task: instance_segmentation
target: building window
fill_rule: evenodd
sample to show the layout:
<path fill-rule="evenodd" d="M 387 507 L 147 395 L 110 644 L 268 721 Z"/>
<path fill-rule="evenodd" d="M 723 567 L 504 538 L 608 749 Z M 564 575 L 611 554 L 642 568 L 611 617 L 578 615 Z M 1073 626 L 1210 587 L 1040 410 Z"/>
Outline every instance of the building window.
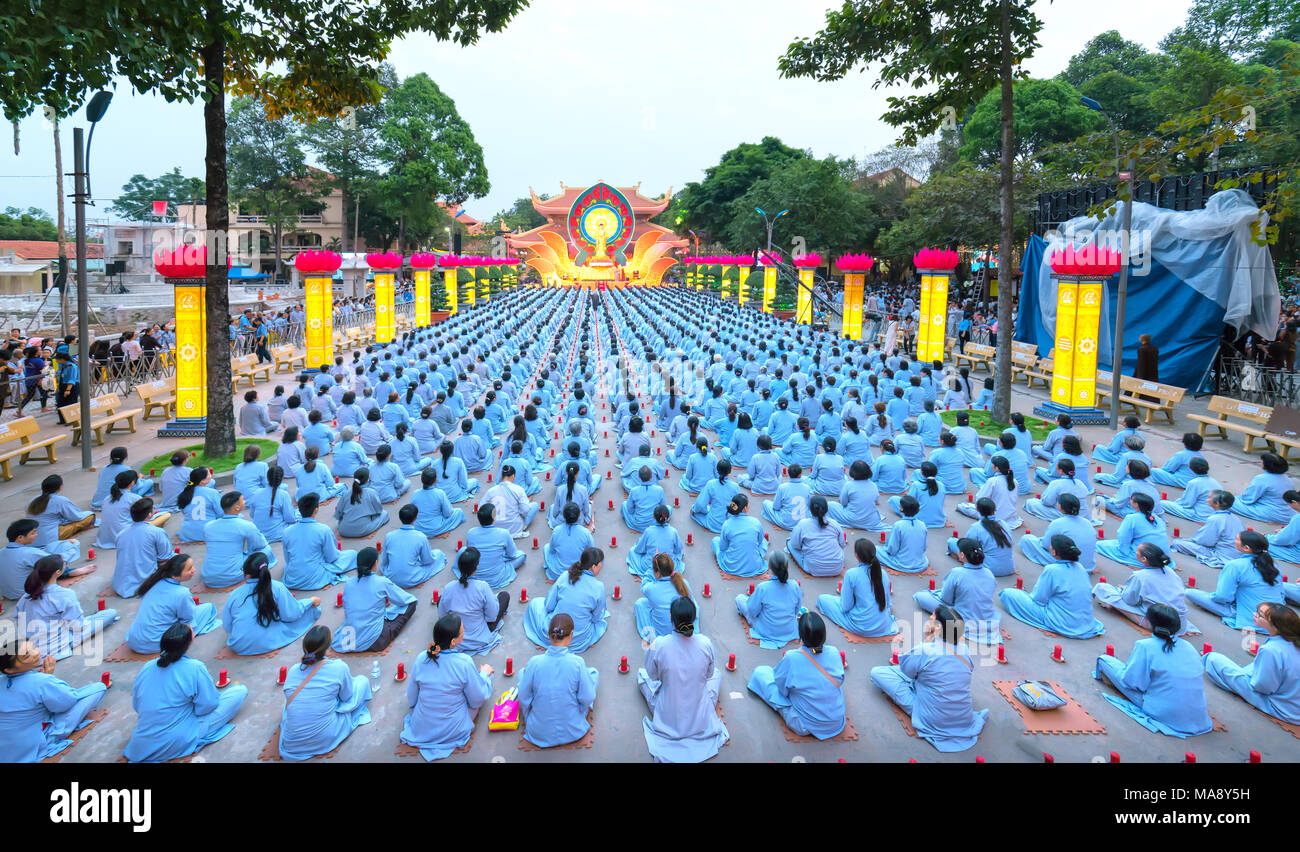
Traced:
<path fill-rule="evenodd" d="M 117 254 L 120 256 L 131 256 L 134 254 L 132 241 L 118 241 Z"/>

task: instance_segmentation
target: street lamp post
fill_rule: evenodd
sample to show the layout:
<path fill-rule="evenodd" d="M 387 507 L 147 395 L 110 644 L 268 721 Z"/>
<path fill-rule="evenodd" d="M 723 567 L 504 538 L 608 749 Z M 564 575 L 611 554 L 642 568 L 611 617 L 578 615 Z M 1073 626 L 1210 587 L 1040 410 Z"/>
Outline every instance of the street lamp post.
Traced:
<path fill-rule="evenodd" d="M 448 244 L 448 252 L 453 251 L 451 227 L 445 227 L 444 229 L 447 234 Z"/>
<path fill-rule="evenodd" d="M 78 308 L 78 330 L 79 402 L 81 430 L 81 453 L 83 469 L 90 469 L 92 465 L 90 430 L 91 413 L 90 406 L 89 313 L 86 251 L 87 247 L 85 208 L 89 198 L 88 152 L 83 128 L 74 128 L 74 191 Z M 112 98 L 111 92 L 101 91 L 92 97 L 87 107 L 87 118 L 92 126 L 92 140 L 94 126 L 103 116 Z"/>
<path fill-rule="evenodd" d="M 1080 103 L 1086 107 L 1097 112 L 1105 118 L 1113 132 L 1115 143 L 1115 164 L 1117 180 L 1123 180 L 1127 183 L 1128 199 L 1122 208 L 1120 226 L 1120 260 L 1112 364 L 1112 388 L 1109 426 L 1113 429 L 1118 428 L 1120 395 L 1119 383 L 1122 375 L 1123 343 L 1131 236 L 1132 205 L 1135 199 L 1135 183 L 1136 161 L 1131 154 L 1128 159 L 1126 172 L 1119 172 L 1120 153 L 1119 130 L 1113 119 L 1103 111 L 1099 102 L 1089 97 L 1080 97 Z"/>
<path fill-rule="evenodd" d="M 772 237 L 775 221 L 790 211 L 787 209 L 783 210 L 769 219 L 766 213 L 760 208 L 756 207 L 755 209 L 760 215 L 764 219 L 767 239 L 766 244 L 766 250 L 770 253 L 772 246 Z"/>

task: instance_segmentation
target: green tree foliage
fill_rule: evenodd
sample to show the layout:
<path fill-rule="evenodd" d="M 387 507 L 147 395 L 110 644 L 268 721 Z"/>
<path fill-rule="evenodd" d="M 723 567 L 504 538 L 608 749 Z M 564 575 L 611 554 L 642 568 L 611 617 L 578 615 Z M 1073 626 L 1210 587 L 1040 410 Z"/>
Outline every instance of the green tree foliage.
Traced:
<path fill-rule="evenodd" d="M 155 178 L 149 178 L 142 174 L 133 175 L 123 187 L 119 195 L 108 208 L 109 212 L 128 220 L 141 220 L 152 213 L 152 201 L 167 201 L 169 205 L 168 216 L 175 216 L 175 205 L 201 203 L 205 196 L 204 182 L 201 178 L 184 176 L 177 167 Z"/>
<path fill-rule="evenodd" d="M 1161 48 L 1173 54 L 1183 47 L 1241 58 L 1250 56 L 1266 46 L 1271 41 L 1278 38 L 1294 41 L 1300 40 L 1300 5 L 1291 0 L 1194 0 L 1184 24 L 1171 32 L 1161 43 Z"/>
<path fill-rule="evenodd" d="M 810 158 L 808 153 L 790 147 L 773 137 L 765 137 L 758 143 L 743 143 L 723 154 L 718 164 L 706 169 L 704 181 L 688 183 L 677 197 L 681 220 L 680 225 L 664 225 L 698 231 L 703 241 L 723 234 L 733 218 L 733 202 L 748 191 L 754 183 L 769 177 L 781 166 L 791 161 Z"/>
<path fill-rule="evenodd" d="M 1016 82 L 1013 87 L 1013 104 L 1015 129 L 1015 153 L 1018 158 L 1031 156 L 1054 144 L 1072 141 L 1081 135 L 1099 130 L 1105 125 L 1104 119 L 1094 111 L 1080 104 L 1080 92 L 1071 84 L 1062 80 L 1027 79 Z M 1001 100 L 999 91 L 993 89 L 968 113 L 962 131 L 961 157 L 965 160 L 981 164 L 997 163 L 1001 153 Z"/>
<path fill-rule="evenodd" d="M 9 240 L 30 240 L 53 241 L 58 239 L 57 227 L 48 213 L 42 209 L 31 207 L 24 211 L 12 206 L 6 208 L 0 215 L 0 239 Z"/>
<path fill-rule="evenodd" d="M 538 213 L 533 206 L 531 197 L 520 197 L 511 206 L 495 214 L 490 221 L 495 228 L 495 223 L 504 222 L 506 227 L 512 231 L 526 231 L 543 225 L 546 221 L 545 217 Z M 542 195 L 543 200 L 551 196 Z"/>

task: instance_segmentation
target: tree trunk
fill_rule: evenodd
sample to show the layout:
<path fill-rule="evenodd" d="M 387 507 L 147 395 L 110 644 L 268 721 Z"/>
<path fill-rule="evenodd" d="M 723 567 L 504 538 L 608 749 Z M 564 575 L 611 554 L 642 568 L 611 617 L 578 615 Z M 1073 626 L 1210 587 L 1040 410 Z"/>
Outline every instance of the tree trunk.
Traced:
<path fill-rule="evenodd" d="M 65 337 L 69 334 L 70 328 L 67 277 L 68 262 L 66 254 L 66 238 L 64 196 L 61 154 L 61 145 L 58 116 L 55 114 L 53 121 L 53 133 L 57 194 L 57 230 L 58 270 L 55 277 L 60 281 L 60 307 L 62 332 Z M 88 341 L 79 341 L 78 346 L 88 346 Z"/>
<path fill-rule="evenodd" d="M 997 331 L 995 388 L 993 419 L 1008 423 L 1011 410 L 1011 341 L 1014 334 L 1012 308 L 1015 295 L 1012 262 L 1012 247 L 1014 216 L 1014 119 L 1012 93 L 1012 69 L 1010 17 L 1010 0 L 1002 0 L 1000 16 L 1001 60 L 1000 76 L 1001 112 L 1000 213 L 998 266 L 999 270 L 999 290 L 997 308 Z"/>
<path fill-rule="evenodd" d="M 272 229 L 272 237 L 274 241 L 274 246 L 275 262 L 273 276 L 273 284 L 277 283 L 283 267 L 282 260 L 282 237 L 283 229 L 277 216 L 277 222 Z"/>
<path fill-rule="evenodd" d="M 206 7 L 207 25 L 213 39 L 202 51 L 207 99 L 204 105 L 204 117 L 206 141 L 206 242 L 208 246 L 205 293 L 206 317 L 207 425 L 203 451 L 210 457 L 233 454 L 235 450 L 234 411 L 231 381 L 229 327 L 228 252 L 229 221 L 224 73 L 225 45 L 222 31 L 223 11 L 222 0 L 208 0 Z"/>

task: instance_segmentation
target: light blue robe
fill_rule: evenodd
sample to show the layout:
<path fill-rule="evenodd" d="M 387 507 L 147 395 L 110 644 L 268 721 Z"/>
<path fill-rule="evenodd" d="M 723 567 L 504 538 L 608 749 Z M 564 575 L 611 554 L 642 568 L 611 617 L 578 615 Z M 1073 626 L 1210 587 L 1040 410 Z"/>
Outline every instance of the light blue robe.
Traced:
<path fill-rule="evenodd" d="M 585 571 L 576 584 L 570 584 L 567 574 L 561 576 L 552 586 L 545 598 L 534 598 L 529 602 L 524 619 L 524 634 L 538 646 L 545 647 L 550 643 L 547 638 L 551 617 L 560 612 L 570 615 L 574 622 L 573 639 L 570 646 L 575 653 L 581 653 L 594 645 L 604 634 L 608 626 L 604 585 L 592 574 Z"/>
<path fill-rule="evenodd" d="M 283 548 L 286 564 L 283 581 L 290 589 L 314 590 L 323 588 L 339 581 L 356 567 L 357 550 L 340 550 L 333 532 L 328 526 L 312 518 L 305 518 L 287 527 L 283 541 Z"/>
<path fill-rule="evenodd" d="M 673 633 L 670 606 L 680 596 L 669 577 L 660 578 L 652 576 L 643 581 L 640 588 L 642 596 L 635 601 L 634 608 L 637 632 L 643 641 L 651 642 L 658 636 Z M 698 611 L 694 624 L 697 632 L 699 628 Z"/>
<path fill-rule="evenodd" d="M 277 560 L 269 544 L 261 532 L 252 522 L 235 515 L 222 515 L 205 528 L 206 553 L 200 569 L 200 574 L 204 584 L 213 589 L 225 588 L 240 582 L 244 579 L 243 566 L 247 556 L 254 551 L 261 551 L 268 556 L 268 570 L 275 567 Z"/>
<path fill-rule="evenodd" d="M 211 603 L 196 604 L 189 589 L 173 578 L 165 578 L 153 586 L 142 598 L 134 620 L 127 634 L 126 643 L 134 652 L 141 654 L 159 654 L 159 643 L 163 635 L 173 624 L 180 623 L 189 624 L 196 636 L 211 632 L 220 624 L 215 605 Z"/>
<path fill-rule="evenodd" d="M 400 587 L 408 589 L 421 585 L 446 567 L 447 559 L 445 552 L 431 550 L 428 537 L 412 525 L 404 525 L 398 529 L 390 532 L 385 536 L 379 565 L 383 574 Z"/>
<path fill-rule="evenodd" d="M 1107 446 L 1098 445 L 1094 449 L 1092 455 L 1094 462 L 1102 464 L 1114 464 L 1124 450 L 1124 441 L 1128 436 L 1140 434 L 1137 429 L 1124 428 L 1117 431 Z"/>
<path fill-rule="evenodd" d="M 843 528 L 834 520 L 827 518 L 823 527 L 815 518 L 806 518 L 798 523 L 787 540 L 786 549 L 795 563 L 807 573 L 816 577 L 838 576 L 844 572 L 844 557 L 843 548 L 846 543 L 846 537 Z"/>
<path fill-rule="evenodd" d="M 1300 724 L 1300 649 L 1281 636 L 1271 636 L 1262 642 L 1252 662 L 1241 668 L 1225 655 L 1215 652 L 1205 655 L 1202 659 L 1206 675 L 1217 685 L 1236 694 L 1261 711 L 1291 724 Z"/>
<path fill-rule="evenodd" d="M 177 497 L 181 491 L 188 483 L 192 468 L 185 465 L 168 465 L 159 476 L 159 507 L 161 511 L 175 512 L 179 510 L 176 504 Z"/>
<path fill-rule="evenodd" d="M 543 566 L 548 580 L 554 581 L 580 558 L 582 551 L 594 545 L 594 539 L 588 529 L 580 524 L 562 524 L 553 531 L 550 540 L 543 548 Z"/>
<path fill-rule="evenodd" d="M 941 484 L 934 495 L 930 494 L 923 480 L 913 479 L 909 481 L 909 485 L 906 493 L 914 497 L 920 505 L 916 518 L 930 528 L 943 528 L 948 525 L 944 509 L 945 492 Z M 889 498 L 888 504 L 898 517 L 902 517 L 901 495 Z"/>
<path fill-rule="evenodd" d="M 1136 557 L 1137 547 L 1144 543 L 1151 542 L 1167 553 L 1170 549 L 1165 520 L 1158 514 L 1153 515 L 1156 523 L 1149 522 L 1146 517 L 1135 511 L 1131 511 L 1120 524 L 1115 538 L 1095 542 L 1096 553 L 1115 562 L 1135 568 L 1139 567 Z"/>
<path fill-rule="evenodd" d="M 791 531 L 803 519 L 809 517 L 808 504 L 813 492 L 811 487 L 804 479 L 800 478 L 783 483 L 778 487 L 773 500 L 764 500 L 762 506 L 762 517 L 777 526 Z"/>
<path fill-rule="evenodd" d="M 985 560 L 981 565 L 995 577 L 1008 576 L 1015 573 L 1014 556 L 1014 541 L 1008 532 L 1009 545 L 999 546 L 993 536 L 984 526 L 982 521 L 976 521 L 968 527 L 965 536 L 978 542 L 985 555 Z M 948 552 L 955 556 L 957 552 L 957 539 L 949 538 L 947 545 Z M 997 520 L 991 522 L 1001 525 Z"/>
<path fill-rule="evenodd" d="M 190 503 L 181 510 L 183 517 L 178 536 L 181 542 L 201 542 L 205 540 L 205 530 L 208 523 L 223 516 L 220 504 L 221 495 L 217 490 L 208 486 L 195 486 Z"/>
<path fill-rule="evenodd" d="M 1266 583 L 1254 565 L 1252 556 L 1246 555 L 1224 564 L 1214 591 L 1199 589 L 1187 589 L 1185 593 L 1187 599 L 1216 615 L 1220 616 L 1225 624 L 1237 630 L 1263 632 L 1254 625 L 1253 614 L 1260 603 L 1281 604 L 1285 603 L 1283 583 L 1279 575 L 1271 585 Z"/>
<path fill-rule="evenodd" d="M 779 648 L 798 637 L 797 619 L 802 605 L 802 588 L 793 578 L 784 583 L 773 578 L 756 585 L 753 595 L 740 594 L 735 597 L 738 612 L 749 622 L 749 636 L 760 642 L 760 647 L 770 649 Z"/>
<path fill-rule="evenodd" d="M 586 717 L 596 698 L 599 674 L 596 668 L 587 666 L 583 658 L 566 646 L 549 646 L 545 652 L 531 658 L 520 673 L 518 700 L 525 724 L 524 739 L 544 749 L 573 742 L 583 737 L 591 729 Z"/>
<path fill-rule="evenodd" d="M 391 461 L 397 465 L 404 476 L 412 476 L 417 474 L 432 463 L 431 458 L 422 458 L 419 445 L 414 437 L 408 435 L 403 440 L 399 441 L 395 438 L 391 445 L 392 450 Z"/>
<path fill-rule="evenodd" d="M 1004 588 L 998 593 L 1003 606 L 1011 616 L 1034 627 L 1056 633 L 1068 638 L 1084 639 L 1103 634 L 1106 627 L 1092 615 L 1092 594 L 1087 571 L 1077 562 L 1053 562 L 1045 566 L 1031 593 L 1013 588 Z"/>
<path fill-rule="evenodd" d="M 337 502 L 334 515 L 339 536 L 362 538 L 368 536 L 389 522 L 390 518 L 374 488 L 367 485 L 363 487 L 358 503 L 351 502 L 351 493 L 341 496 Z"/>
<path fill-rule="evenodd" d="M 232 486 L 233 490 L 238 491 L 243 495 L 246 501 L 250 501 L 257 492 L 269 486 L 267 478 L 268 465 L 264 461 L 256 460 L 252 462 L 241 462 L 234 467 Z"/>
<path fill-rule="evenodd" d="M 1294 563 L 1300 563 L 1300 513 L 1293 513 L 1292 517 L 1284 528 L 1277 532 L 1266 536 L 1269 543 L 1269 551 L 1274 559 Z"/>
<path fill-rule="evenodd" d="M 867 567 L 859 563 L 846 572 L 839 595 L 822 594 L 817 599 L 817 609 L 833 622 L 851 633 L 868 638 L 891 636 L 898 633 L 897 623 L 892 613 L 892 587 L 887 573 L 882 576 L 886 597 L 885 607 L 881 609 L 877 605 Z"/>
<path fill-rule="evenodd" d="M 1175 639 L 1173 650 L 1165 652 L 1163 639 L 1154 636 L 1138 640 L 1126 663 L 1113 656 L 1103 655 L 1097 659 L 1094 677 L 1108 681 L 1129 701 L 1136 705 L 1158 730 L 1180 736 L 1193 736 L 1208 733 L 1213 729 L 1213 721 L 1207 711 L 1202 665 L 1199 654 L 1185 639 Z"/>
<path fill-rule="evenodd" d="M 226 644 L 234 653 L 242 655 L 259 655 L 281 648 L 300 638 L 321 616 L 321 607 L 294 598 L 284 584 L 276 579 L 271 581 L 272 594 L 279 609 L 280 618 L 265 626 L 258 623 L 254 592 L 257 581 L 251 578 L 230 593 L 222 613 L 222 624 L 227 634 Z"/>
<path fill-rule="evenodd" d="M 458 647 L 466 654 L 474 655 L 489 652 L 500 642 L 503 623 L 496 625 L 496 630 L 491 630 L 486 626 L 500 617 L 500 603 L 498 595 L 487 583 L 473 576 L 463 586 L 458 579 L 446 584 L 441 591 L 438 606 L 439 617 L 454 613 L 461 617 L 464 630 L 464 638 Z"/>
<path fill-rule="evenodd" d="M 853 462 L 861 460 L 869 464 L 873 461 L 870 442 L 865 433 L 860 431 L 856 433 L 846 429 L 837 438 L 837 450 L 843 458 L 846 467 L 851 466 Z"/>
<path fill-rule="evenodd" d="M 730 479 L 720 480 L 715 476 L 703 486 L 691 510 L 691 515 L 700 525 L 713 532 L 720 532 L 723 523 L 727 517 L 727 507 L 730 502 L 739 492 L 739 487 Z"/>
<path fill-rule="evenodd" d="M 129 762 L 160 762 L 190 755 L 232 732 L 235 726 L 231 721 L 248 695 L 248 688 L 242 684 L 232 684 L 219 691 L 205 665 L 197 660 L 186 656 L 168 666 L 160 668 L 158 659 L 145 663 L 134 679 L 132 705 L 139 718 L 124 753 Z"/>
<path fill-rule="evenodd" d="M 416 506 L 418 513 L 414 527 L 426 536 L 431 538 L 450 533 L 464 522 L 465 515 L 463 510 L 452 506 L 445 492 L 435 485 L 414 492 L 410 501 Z"/>
<path fill-rule="evenodd" d="M 1148 608 L 1155 603 L 1169 605 L 1179 614 L 1180 627 L 1177 635 L 1183 635 L 1194 628 L 1187 616 L 1185 590 L 1181 579 L 1171 565 L 1161 568 L 1147 567 L 1134 571 L 1121 586 L 1106 582 L 1098 582 L 1093 589 L 1094 596 L 1101 603 L 1135 616 L 1135 621 L 1145 624 L 1144 619 Z"/>
<path fill-rule="evenodd" d="M 398 618 L 416 599 L 386 576 L 373 572 L 365 576 L 348 578 L 343 590 L 344 622 L 334 633 L 331 649 L 343 653 L 370 651 L 379 638 L 386 622 Z"/>
<path fill-rule="evenodd" d="M 626 499 L 621 505 L 621 514 L 624 522 L 633 532 L 642 532 L 654 523 L 653 514 L 657 507 L 665 503 L 664 489 L 657 485 L 642 483 L 630 490 Z"/>
<path fill-rule="evenodd" d="M 370 469 L 371 473 L 370 485 L 375 491 L 381 503 L 389 503 L 395 501 L 410 489 L 410 483 L 399 467 L 391 460 L 372 465 Z"/>
<path fill-rule="evenodd" d="M 58 754 L 74 743 L 69 735 L 86 724 L 86 715 L 98 706 L 106 694 L 107 687 L 97 682 L 76 689 L 55 675 L 32 669 L 22 674 L 4 677 L 4 683 L 0 690 L 0 763 L 35 763 Z"/>
<path fill-rule="evenodd" d="M 1235 545 L 1237 535 L 1246 530 L 1245 524 L 1230 510 L 1219 510 L 1211 514 L 1206 520 L 1201 528 L 1190 537 L 1177 539 L 1170 545 L 1172 550 L 1194 556 L 1197 560 L 1211 567 L 1221 567 L 1224 563 L 1241 556 Z"/>
<path fill-rule="evenodd" d="M 439 476 L 436 486 L 444 492 L 451 503 L 462 502 L 478 492 L 481 486 L 478 480 L 469 479 L 465 464 L 461 459 L 453 456 L 444 465 L 441 459 L 434 461 L 434 467 Z"/>
<path fill-rule="evenodd" d="M 815 493 L 828 496 L 837 496 L 845 481 L 845 460 L 838 454 L 823 452 L 817 456 L 813 463 L 809 479 L 809 483 Z"/>
<path fill-rule="evenodd" d="M 804 438 L 803 433 L 796 429 L 784 443 L 778 455 L 784 465 L 799 463 L 805 471 L 809 470 L 815 459 L 818 449 L 816 434 L 810 433 L 808 438 Z"/>
<path fill-rule="evenodd" d="M 997 586 L 995 575 L 986 567 L 987 563 L 976 566 L 967 563 L 957 565 L 946 575 L 938 592 L 923 590 L 914 594 L 914 602 L 923 612 L 934 612 L 940 604 L 948 605 L 960 614 L 965 625 L 967 639 L 982 644 L 999 644 L 1002 640 L 1000 631 L 1001 615 L 994 603 Z"/>
<path fill-rule="evenodd" d="M 897 453 L 884 453 L 876 459 L 873 469 L 873 479 L 880 492 L 890 494 L 900 494 L 906 491 L 908 485 L 907 472 L 907 465 L 902 456 Z"/>
<path fill-rule="evenodd" d="M 369 466 L 371 460 L 362 446 L 355 440 L 342 441 L 335 446 L 332 458 L 332 467 L 334 475 L 351 477 L 359 467 Z"/>
<path fill-rule="evenodd" d="M 165 531 L 145 521 L 134 523 L 119 535 L 115 567 L 112 582 L 113 589 L 121 597 L 133 597 L 137 592 L 139 585 L 157 569 L 160 562 L 167 561 L 173 554 L 173 547 Z"/>
<path fill-rule="evenodd" d="M 480 551 L 480 561 L 474 576 L 486 582 L 494 589 L 501 589 L 513 582 L 526 559 L 526 553 L 518 550 L 509 532 L 502 528 L 494 526 L 485 527 L 479 526 L 471 529 L 466 533 L 465 546 L 473 546 Z M 455 576 L 459 576 L 456 565 L 452 564 L 452 571 Z"/>
<path fill-rule="evenodd" d="M 987 719 L 988 709 L 974 711 L 971 684 L 974 663 L 965 644 L 954 646 L 936 640 L 919 644 L 899 656 L 898 666 L 878 666 L 871 669 L 870 680 L 910 716 L 913 729 L 939 751 L 949 753 L 967 750 L 975 745 Z"/>
<path fill-rule="evenodd" d="M 654 557 L 661 552 L 669 554 L 673 559 L 677 571 L 684 571 L 683 541 L 675 528 L 670 523 L 655 524 L 645 530 L 626 558 L 629 572 L 643 580 L 653 576 L 652 562 Z M 547 567 L 548 578 L 553 578 L 551 574 L 550 561 L 548 556 Z M 575 556 L 568 564 L 576 560 Z"/>
<path fill-rule="evenodd" d="M 1088 505 L 1088 491 L 1084 483 L 1074 478 L 1061 476 L 1050 481 L 1039 498 L 1030 498 L 1025 500 L 1023 508 L 1026 513 L 1045 520 L 1051 521 L 1063 516 L 1058 507 L 1060 495 L 1071 494 L 1079 498 L 1081 511 Z"/>
<path fill-rule="evenodd" d="M 369 681 L 364 675 L 353 676 L 346 661 L 334 657 L 312 665 L 297 664 L 290 667 L 282 688 L 286 701 L 280 723 L 279 752 L 282 760 L 301 761 L 333 751 L 358 727 L 371 721 L 368 705 L 373 695 Z M 310 674 L 312 679 L 303 684 Z"/>
<path fill-rule="evenodd" d="M 1049 547 L 1052 536 L 1059 534 L 1067 536 L 1080 550 L 1081 554 L 1078 560 L 1090 573 L 1096 571 L 1096 546 L 1097 542 L 1095 529 L 1089 521 L 1079 516 L 1063 516 L 1049 523 L 1042 537 L 1026 533 L 1019 539 L 1018 546 L 1022 553 L 1033 561 L 1041 565 L 1046 565 L 1054 561 Z"/>
<path fill-rule="evenodd" d="M 328 467 L 318 460 L 312 471 L 307 471 L 304 464 L 295 465 L 292 472 L 296 487 L 295 500 L 299 499 L 309 493 L 314 493 L 322 503 L 342 495 L 348 491 L 348 486 L 334 482 L 334 476 Z"/>
<path fill-rule="evenodd" d="M 1294 512 L 1282 497 L 1286 491 L 1296 489 L 1292 479 L 1284 474 L 1261 473 L 1254 477 L 1249 485 L 1235 501 L 1232 508 L 1234 512 L 1252 520 L 1281 524 L 1287 523 Z"/>
<path fill-rule="evenodd" d="M 881 564 L 894 570 L 906 573 L 920 573 L 930 566 L 926 552 L 927 526 L 916 517 L 900 519 L 892 525 L 888 534 L 885 546 L 877 549 L 877 557 Z"/>
<path fill-rule="evenodd" d="M 122 492 L 120 499 L 116 501 L 108 500 L 101 511 L 96 536 L 94 540 L 94 547 L 106 550 L 115 549 L 118 537 L 131 523 L 130 508 L 140 497 L 131 491 Z"/>
<path fill-rule="evenodd" d="M 729 739 L 729 733 L 716 711 L 721 682 L 721 672 L 717 668 L 713 643 L 700 633 L 687 637 L 674 633 L 656 639 L 645 652 L 644 665 L 638 672 L 637 684 L 651 711 L 651 717 L 643 719 L 643 733 L 651 756 L 658 762 L 696 763 L 711 759 Z"/>
<path fill-rule="evenodd" d="M 1151 469 L 1151 478 L 1154 483 L 1163 487 L 1184 488 L 1195 476 L 1188 465 L 1192 458 L 1205 458 L 1201 452 L 1184 449 L 1174 453 L 1162 466 Z"/>
<path fill-rule="evenodd" d="M 37 560 L 49 554 L 40 548 L 9 542 L 0 551 L 0 597 L 16 600 L 24 595 L 24 584 Z"/>
<path fill-rule="evenodd" d="M 879 490 L 872 480 L 857 480 L 847 479 L 841 489 L 838 502 L 832 501 L 828 503 L 828 516 L 844 527 L 870 531 L 885 530 L 887 526 L 878 509 Z"/>
<path fill-rule="evenodd" d="M 768 543 L 764 536 L 761 523 L 751 515 L 736 515 L 728 518 L 723 524 L 720 534 L 712 539 L 712 547 L 716 562 L 723 573 L 743 577 L 756 576 L 765 572 Z"/>
<path fill-rule="evenodd" d="M 938 470 L 937 478 L 943 491 L 947 494 L 961 494 L 967 490 L 967 483 L 964 460 L 961 451 L 954 447 L 941 447 L 930 452 L 929 460 L 937 466 Z"/>
<path fill-rule="evenodd" d="M 90 507 L 91 511 L 100 511 L 114 484 L 117 474 L 131 469 L 128 465 L 111 463 L 101 468 L 97 481 L 96 488 L 91 498 Z M 154 480 L 142 476 L 130 489 L 134 493 L 140 496 L 147 496 L 154 491 Z M 185 468 L 184 473 L 187 483 L 189 471 Z M 173 506 L 169 511 L 175 511 Z"/>
<path fill-rule="evenodd" d="M 469 742 L 474 730 L 474 720 L 479 708 L 492 694 L 492 675 L 479 671 L 470 655 L 452 649 L 438 653 L 436 660 L 430 658 L 427 652 L 419 655 L 412 669 L 407 690 L 407 702 L 410 709 L 404 719 L 400 738 L 402 742 L 418 748 L 426 761 L 444 758 Z"/>
<path fill-rule="evenodd" d="M 301 518 L 287 487 L 283 484 L 274 490 L 274 497 L 269 487 L 261 490 L 247 504 L 249 517 L 268 542 L 282 541 L 287 526 L 293 524 Z"/>
<path fill-rule="evenodd" d="M 751 675 L 747 687 L 780 715 L 788 727 L 797 734 L 824 740 L 837 736 L 845 727 L 847 720 L 843 689 L 845 673 L 837 648 L 825 643 L 820 654 L 814 654 L 805 647 L 787 651 L 776 667 L 757 666 Z"/>
<path fill-rule="evenodd" d="M 698 494 L 703 487 L 712 479 L 716 479 L 716 470 L 717 458 L 711 453 L 701 453 L 697 451 L 691 454 L 686 463 L 685 472 L 679 480 L 679 485 L 683 491 L 692 494 Z"/>

